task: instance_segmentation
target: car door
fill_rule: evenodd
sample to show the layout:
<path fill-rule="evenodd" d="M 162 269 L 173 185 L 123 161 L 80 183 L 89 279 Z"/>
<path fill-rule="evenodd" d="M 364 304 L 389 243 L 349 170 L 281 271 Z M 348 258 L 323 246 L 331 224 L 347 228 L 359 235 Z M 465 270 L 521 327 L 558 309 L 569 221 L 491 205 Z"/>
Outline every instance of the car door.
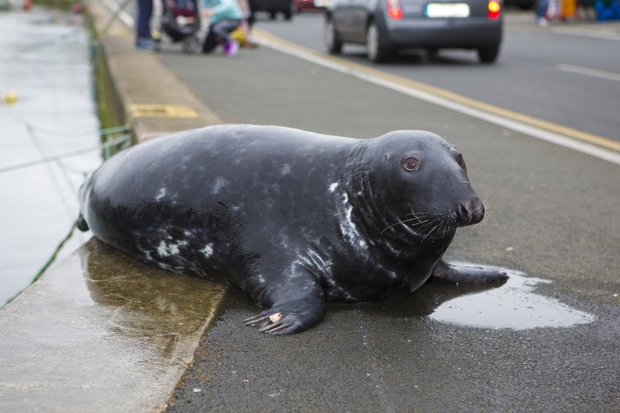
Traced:
<path fill-rule="evenodd" d="M 355 41 L 360 42 L 365 42 L 367 25 L 370 15 L 376 6 L 378 0 L 351 0 L 351 10 L 350 14 L 351 24 L 351 34 Z"/>
<path fill-rule="evenodd" d="M 341 39 L 345 41 L 353 41 L 353 20 L 354 0 L 334 0 L 331 4 L 329 12 L 333 23 L 336 30 Z"/>

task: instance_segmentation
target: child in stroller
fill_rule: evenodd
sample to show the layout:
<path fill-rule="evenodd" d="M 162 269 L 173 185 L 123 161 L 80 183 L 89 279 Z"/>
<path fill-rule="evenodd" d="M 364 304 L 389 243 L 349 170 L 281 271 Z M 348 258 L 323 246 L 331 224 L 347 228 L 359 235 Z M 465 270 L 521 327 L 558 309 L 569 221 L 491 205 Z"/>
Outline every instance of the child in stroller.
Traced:
<path fill-rule="evenodd" d="M 196 53 L 200 51 L 201 45 L 199 33 L 201 28 L 200 15 L 196 0 L 162 0 L 162 4 L 161 31 L 167 35 L 173 43 L 182 42 L 183 51 L 186 53 Z"/>

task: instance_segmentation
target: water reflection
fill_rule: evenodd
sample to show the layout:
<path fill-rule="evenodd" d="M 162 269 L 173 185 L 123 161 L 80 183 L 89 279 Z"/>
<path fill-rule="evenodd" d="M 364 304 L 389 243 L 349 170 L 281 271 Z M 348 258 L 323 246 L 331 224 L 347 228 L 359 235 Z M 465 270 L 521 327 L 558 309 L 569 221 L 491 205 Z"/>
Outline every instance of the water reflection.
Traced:
<path fill-rule="evenodd" d="M 566 327 L 593 322 L 595 318 L 593 315 L 577 310 L 555 299 L 537 293 L 535 287 L 539 284 L 550 284 L 551 281 L 535 278 L 530 278 L 519 272 L 508 270 L 510 280 L 500 289 L 488 290 L 482 293 L 473 295 L 466 295 L 453 299 L 438 307 L 429 317 L 433 320 L 466 326 L 486 328 L 520 330 L 547 327 Z"/>
<path fill-rule="evenodd" d="M 372 314 L 395 318 L 406 318 L 410 317 L 427 318 L 434 321 L 468 327 L 519 330 L 547 327 L 566 327 L 593 322 L 595 318 L 593 315 L 577 310 L 555 299 L 539 294 L 535 287 L 539 284 L 550 284 L 551 281 L 528 277 L 518 271 L 503 269 L 511 278 L 504 284 L 480 285 L 454 284 L 432 279 L 410 296 L 381 304 L 359 304 L 356 309 Z M 350 310 L 349 305 L 333 305 L 333 310 L 340 312 Z M 471 265 L 463 262 L 459 265 Z"/>
<path fill-rule="evenodd" d="M 105 321 L 108 330 L 117 336 L 136 340 L 136 344 L 141 344 L 144 339 L 166 359 L 173 358 L 180 339 L 200 333 L 205 328 L 205 323 L 212 320 L 225 287 L 196 278 L 179 275 L 145 266 L 125 256 L 116 250 L 93 238 L 82 248 L 81 259 L 86 285 L 93 301 L 97 304 L 104 307 L 109 315 Z"/>

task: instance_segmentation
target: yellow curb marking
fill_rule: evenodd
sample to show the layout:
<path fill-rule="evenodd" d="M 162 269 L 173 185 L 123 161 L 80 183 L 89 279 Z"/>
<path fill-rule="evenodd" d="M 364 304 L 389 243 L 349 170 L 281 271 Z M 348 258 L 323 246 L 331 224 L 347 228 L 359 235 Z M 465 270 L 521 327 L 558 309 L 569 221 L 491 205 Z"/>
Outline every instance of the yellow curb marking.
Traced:
<path fill-rule="evenodd" d="M 198 117 L 197 112 L 188 106 L 180 105 L 143 104 L 134 104 L 129 106 L 128 112 L 130 117 L 134 118 L 141 117 L 155 117 L 178 118 L 194 118 Z"/>

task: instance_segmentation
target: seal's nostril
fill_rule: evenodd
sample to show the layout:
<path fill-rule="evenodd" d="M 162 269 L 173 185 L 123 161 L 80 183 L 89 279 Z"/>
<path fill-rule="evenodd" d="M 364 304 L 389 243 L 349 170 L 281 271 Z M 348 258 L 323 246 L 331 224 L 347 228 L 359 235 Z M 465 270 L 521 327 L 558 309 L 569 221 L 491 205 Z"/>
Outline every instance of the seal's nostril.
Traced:
<path fill-rule="evenodd" d="M 461 223 L 466 224 L 469 220 L 470 212 L 465 202 L 459 202 L 459 212 L 458 212 L 461 222 Z"/>
<path fill-rule="evenodd" d="M 459 201 L 458 210 L 458 217 L 460 225 L 472 225 L 477 223 L 481 221 L 484 217 L 485 212 L 484 205 L 477 197 L 467 201 Z"/>

